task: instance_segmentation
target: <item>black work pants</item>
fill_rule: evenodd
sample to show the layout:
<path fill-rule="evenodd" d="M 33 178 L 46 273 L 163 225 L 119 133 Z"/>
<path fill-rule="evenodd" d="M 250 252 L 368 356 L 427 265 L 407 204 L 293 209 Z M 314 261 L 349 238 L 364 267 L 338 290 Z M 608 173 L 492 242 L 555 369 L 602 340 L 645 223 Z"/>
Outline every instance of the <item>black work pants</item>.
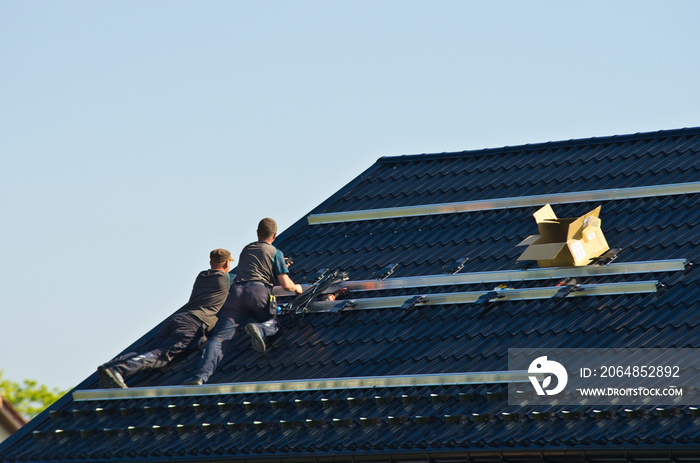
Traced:
<path fill-rule="evenodd" d="M 206 382 L 216 369 L 219 363 L 228 351 L 234 337 L 239 326 L 248 319 L 252 319 L 260 325 L 264 336 L 274 335 L 277 331 L 277 325 L 270 308 L 270 288 L 261 284 L 247 283 L 249 284 L 237 284 L 232 287 L 227 300 L 219 313 L 219 319 L 212 335 L 203 353 L 194 376 Z"/>
<path fill-rule="evenodd" d="M 188 313 L 176 313 L 167 319 L 156 337 L 156 341 L 159 343 L 158 347 L 147 351 L 131 352 L 120 356 L 105 364 L 120 373 L 124 378 L 146 369 L 162 368 L 166 365 L 177 355 L 195 346 L 206 327 L 198 318 Z"/>

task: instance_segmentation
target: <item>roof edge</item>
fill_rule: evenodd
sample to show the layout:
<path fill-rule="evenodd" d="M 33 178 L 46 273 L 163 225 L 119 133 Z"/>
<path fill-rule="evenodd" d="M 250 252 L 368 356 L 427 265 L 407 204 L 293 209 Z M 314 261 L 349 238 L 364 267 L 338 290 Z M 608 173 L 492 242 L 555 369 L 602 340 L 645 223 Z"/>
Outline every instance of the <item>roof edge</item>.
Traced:
<path fill-rule="evenodd" d="M 10 435 L 11 434 L 17 431 L 28 422 L 15 408 L 12 403 L 5 399 L 0 394 L 0 426 L 4 427 Z"/>
<path fill-rule="evenodd" d="M 545 149 L 585 146 L 596 144 L 616 143 L 679 136 L 700 135 L 700 127 L 686 127 L 686 128 L 663 130 L 648 132 L 640 132 L 631 134 L 584 138 L 509 146 L 497 148 L 488 148 L 455 152 L 429 153 L 392 156 L 385 156 L 378 159 L 376 164 L 389 164 L 416 161 L 421 161 L 441 159 L 449 159 L 473 156 L 500 154 L 507 152 L 530 151 Z"/>

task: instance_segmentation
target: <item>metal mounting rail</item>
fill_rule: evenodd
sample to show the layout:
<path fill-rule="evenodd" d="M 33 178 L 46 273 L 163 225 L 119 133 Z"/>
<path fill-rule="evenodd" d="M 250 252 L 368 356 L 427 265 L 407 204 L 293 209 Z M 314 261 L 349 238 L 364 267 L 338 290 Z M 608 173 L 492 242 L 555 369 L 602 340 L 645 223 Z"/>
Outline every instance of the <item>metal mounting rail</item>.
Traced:
<path fill-rule="evenodd" d="M 138 387 L 125 389 L 98 389 L 73 391 L 73 401 L 108 400 L 163 397 L 201 396 L 235 394 L 352 389 L 403 387 L 509 383 L 529 383 L 528 375 L 533 375 L 524 370 L 514 370 L 512 371 L 499 371 L 405 375 L 358 377 L 309 379 L 278 381 L 249 382 L 191 386 Z"/>
<path fill-rule="evenodd" d="M 414 303 L 413 306 L 426 306 L 446 304 L 470 304 L 483 301 L 484 296 L 490 293 L 497 293 L 488 300 L 499 301 L 505 301 L 543 299 L 549 299 L 555 296 L 562 288 L 561 286 L 551 286 L 549 287 L 514 289 L 508 288 L 495 291 L 465 292 L 430 294 L 425 294 L 425 300 Z M 313 302 L 308 307 L 307 312 L 337 312 L 339 304 L 345 304 L 344 310 L 363 310 L 401 307 L 416 295 L 354 299 L 346 301 L 333 301 Z M 595 296 L 653 293 L 657 292 L 658 280 L 632 282 L 580 285 L 579 290 L 566 296 L 566 298 Z"/>
<path fill-rule="evenodd" d="M 685 194 L 700 193 L 700 182 L 682 183 L 603 190 L 596 190 L 505 198 L 500 198 L 449 203 L 382 208 L 375 209 L 312 214 L 307 217 L 308 223 L 312 225 L 342 222 L 396 218 L 441 214 L 457 213 L 543 205 L 595 201 L 604 201 Z"/>
<path fill-rule="evenodd" d="M 425 287 L 488 283 L 503 283 L 552 279 L 560 279 L 580 277 L 592 277 L 643 273 L 674 272 L 684 270 L 688 264 L 688 259 L 670 259 L 665 260 L 618 263 L 613 263 L 603 266 L 595 266 L 543 268 L 469 273 L 446 275 L 432 275 L 397 278 L 391 278 L 383 280 L 362 280 L 341 282 L 329 288 L 328 293 L 343 287 L 353 291 L 367 291 Z M 276 295 L 292 295 L 278 286 L 274 288 Z"/>

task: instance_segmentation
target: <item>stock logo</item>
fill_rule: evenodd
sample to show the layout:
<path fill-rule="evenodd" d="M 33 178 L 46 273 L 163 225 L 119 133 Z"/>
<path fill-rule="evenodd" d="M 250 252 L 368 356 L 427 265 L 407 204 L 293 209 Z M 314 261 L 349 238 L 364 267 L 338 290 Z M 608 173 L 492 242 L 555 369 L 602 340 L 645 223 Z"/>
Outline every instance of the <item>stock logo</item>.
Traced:
<path fill-rule="evenodd" d="M 566 370 L 563 365 L 555 361 L 547 359 L 547 356 L 542 356 L 535 359 L 530 365 L 527 372 L 532 374 L 536 373 L 548 375 L 541 382 L 541 385 L 536 376 L 529 376 L 530 381 L 535 389 L 538 395 L 555 395 L 563 391 L 568 381 L 568 375 Z M 556 386 L 551 388 L 552 384 L 552 376 L 556 377 Z"/>

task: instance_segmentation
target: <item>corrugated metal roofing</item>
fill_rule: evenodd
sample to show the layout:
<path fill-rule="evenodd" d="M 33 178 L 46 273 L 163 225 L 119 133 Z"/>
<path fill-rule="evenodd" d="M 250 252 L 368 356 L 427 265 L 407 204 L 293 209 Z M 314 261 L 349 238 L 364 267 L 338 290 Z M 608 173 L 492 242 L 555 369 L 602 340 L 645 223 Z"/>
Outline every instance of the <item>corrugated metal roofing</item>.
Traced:
<path fill-rule="evenodd" d="M 232 395 L 82 401 L 74 403 L 68 395 L 0 447 L 1 461 L 124 461 L 242 459 L 349 459 L 445 461 L 620 461 L 700 461 L 700 410 L 689 406 L 666 409 L 654 406 L 622 407 L 508 406 L 503 384 L 285 392 Z M 578 297 L 556 302 L 550 299 L 499 301 L 482 305 L 460 304 L 282 316 L 282 329 L 264 355 L 257 354 L 243 335 L 209 383 L 293 380 L 297 379 L 494 371 L 507 370 L 507 348 L 544 347 L 700 347 L 700 271 L 692 266 L 685 270 L 600 276 L 581 279 L 584 284 L 659 280 L 664 289 L 653 293 Z M 700 181 L 700 127 L 643 134 L 566 141 L 487 150 L 384 158 L 316 208 L 311 214 L 695 182 Z M 532 215 L 536 206 L 309 226 L 305 216 L 279 236 L 275 244 L 294 258 L 293 277 L 302 281 L 323 268 L 342 269 L 354 280 L 366 280 L 389 264 L 399 264 L 389 279 L 441 274 L 460 257 L 470 257 L 459 273 L 515 270 L 520 240 L 537 231 Z M 684 259 L 700 263 L 700 193 L 605 201 L 601 212 L 602 226 L 609 245 L 623 249 L 615 263 Z M 133 385 L 177 385 L 187 376 L 196 353 L 163 372 L 142 374 L 128 380 Z M 361 297 L 431 294 L 446 290 L 443 286 L 366 291 Z M 554 205 L 558 217 L 576 217 L 599 205 L 593 201 Z M 495 283 L 464 283 L 448 291 L 490 291 Z M 556 285 L 559 279 L 523 283 L 523 287 Z M 78 388 L 95 389 L 98 382 L 94 374 Z M 143 346 L 152 340 L 155 329 L 129 348 Z"/>

